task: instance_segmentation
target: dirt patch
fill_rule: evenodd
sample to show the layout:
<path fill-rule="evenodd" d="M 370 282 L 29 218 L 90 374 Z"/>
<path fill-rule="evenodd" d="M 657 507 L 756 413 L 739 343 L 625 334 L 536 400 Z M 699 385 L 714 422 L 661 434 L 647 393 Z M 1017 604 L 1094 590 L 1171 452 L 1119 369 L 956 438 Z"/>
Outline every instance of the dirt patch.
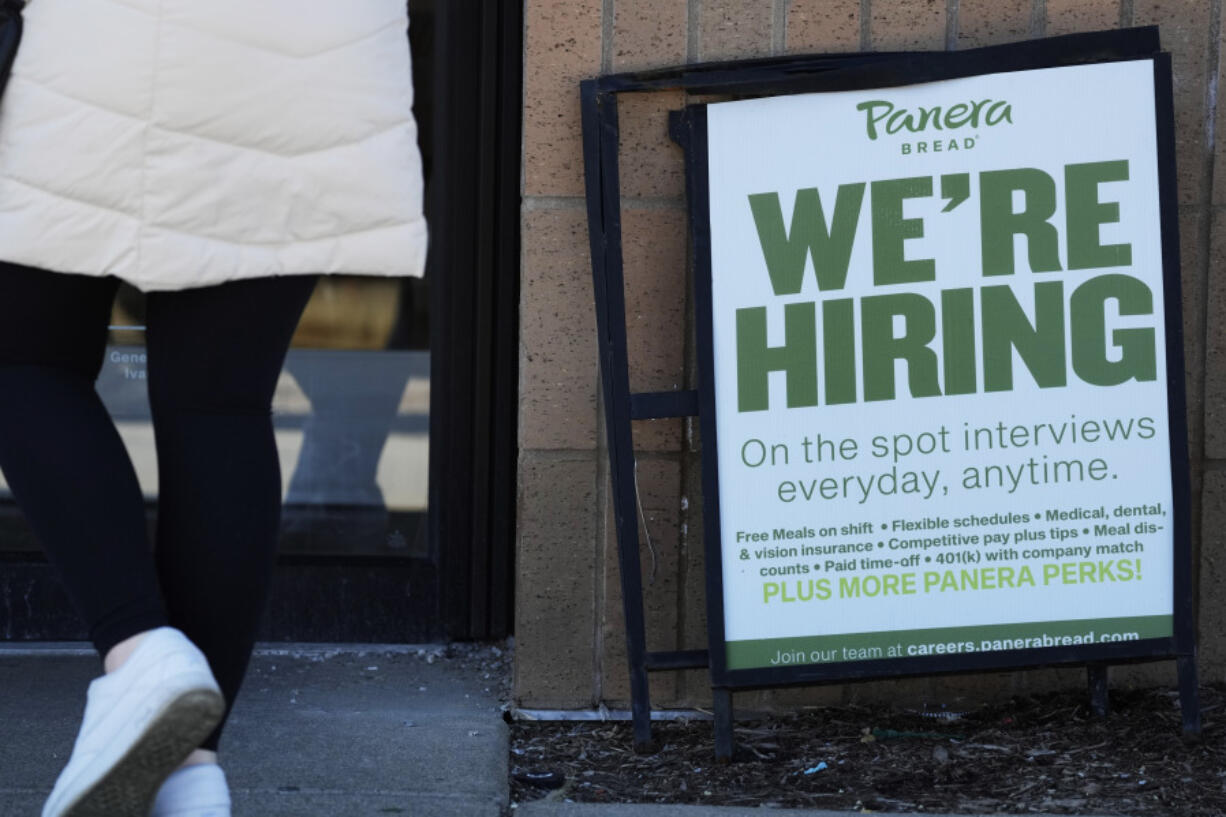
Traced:
<path fill-rule="evenodd" d="M 650 755 L 634 754 L 629 722 L 514 722 L 511 728 L 511 802 L 548 798 L 585 802 L 668 803 L 780 807 L 887 812 L 1101 814 L 1218 817 L 1226 813 L 1226 731 L 1220 721 L 1226 686 L 1202 688 L 1203 734 L 1199 743 L 1182 741 L 1178 695 L 1167 689 L 1111 692 L 1111 713 L 1105 720 L 1092 717 L 1085 693 L 1067 692 L 1021 697 L 947 719 L 878 706 L 815 708 L 792 715 L 736 724 L 736 762 L 723 765 L 714 763 L 712 725 L 707 721 L 657 722 L 653 729 L 660 751 Z"/>

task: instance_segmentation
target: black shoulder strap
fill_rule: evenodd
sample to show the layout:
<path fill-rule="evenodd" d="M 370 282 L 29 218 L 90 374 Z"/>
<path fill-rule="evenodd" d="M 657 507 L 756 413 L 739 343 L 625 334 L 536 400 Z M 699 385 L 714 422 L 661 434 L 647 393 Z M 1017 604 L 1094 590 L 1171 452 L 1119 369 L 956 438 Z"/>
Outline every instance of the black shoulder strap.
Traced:
<path fill-rule="evenodd" d="M 23 21 L 21 13 L 24 4 L 23 0 L 4 0 L 0 5 L 0 95 L 6 86 L 21 38 L 23 29 Z"/>

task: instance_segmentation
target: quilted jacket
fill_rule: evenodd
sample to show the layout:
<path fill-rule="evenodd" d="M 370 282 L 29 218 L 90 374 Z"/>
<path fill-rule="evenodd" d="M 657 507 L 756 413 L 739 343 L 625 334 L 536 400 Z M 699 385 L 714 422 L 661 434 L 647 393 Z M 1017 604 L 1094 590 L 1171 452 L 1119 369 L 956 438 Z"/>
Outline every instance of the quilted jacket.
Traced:
<path fill-rule="evenodd" d="M 426 245 L 421 168 L 413 114 L 405 0 L 29 0 L 25 13 L 25 33 L 0 109 L 0 259 L 62 272 L 117 276 L 147 291 L 197 287 L 234 279 L 297 273 L 422 274 Z"/>

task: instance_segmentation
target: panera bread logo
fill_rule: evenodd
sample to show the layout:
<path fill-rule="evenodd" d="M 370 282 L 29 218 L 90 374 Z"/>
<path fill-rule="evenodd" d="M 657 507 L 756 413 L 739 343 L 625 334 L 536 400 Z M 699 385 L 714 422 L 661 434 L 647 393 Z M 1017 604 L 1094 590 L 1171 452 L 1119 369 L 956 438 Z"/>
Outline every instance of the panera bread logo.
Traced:
<path fill-rule="evenodd" d="M 864 112 L 866 132 L 870 140 L 876 140 L 881 131 L 891 135 L 906 132 L 917 134 L 932 131 L 951 131 L 966 127 L 976 129 L 982 126 L 994 126 L 1004 123 L 1013 124 L 1011 105 L 1008 101 L 986 99 L 978 101 L 961 102 L 946 106 L 918 107 L 914 109 L 898 107 L 886 100 L 870 100 L 857 104 L 856 109 Z M 929 139 L 937 135 L 929 133 Z"/>

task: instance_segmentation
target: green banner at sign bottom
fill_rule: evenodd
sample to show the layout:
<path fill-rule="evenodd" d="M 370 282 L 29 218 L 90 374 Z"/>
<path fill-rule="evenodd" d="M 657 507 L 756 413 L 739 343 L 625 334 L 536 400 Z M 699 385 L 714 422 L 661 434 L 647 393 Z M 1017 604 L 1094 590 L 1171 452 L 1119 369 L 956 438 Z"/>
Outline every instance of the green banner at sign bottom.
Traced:
<path fill-rule="evenodd" d="M 949 655 L 959 655 L 1087 644 L 1103 644 L 1173 637 L 1173 617 L 1169 615 L 987 625 L 735 641 L 727 642 L 727 666 L 729 670 Z"/>

